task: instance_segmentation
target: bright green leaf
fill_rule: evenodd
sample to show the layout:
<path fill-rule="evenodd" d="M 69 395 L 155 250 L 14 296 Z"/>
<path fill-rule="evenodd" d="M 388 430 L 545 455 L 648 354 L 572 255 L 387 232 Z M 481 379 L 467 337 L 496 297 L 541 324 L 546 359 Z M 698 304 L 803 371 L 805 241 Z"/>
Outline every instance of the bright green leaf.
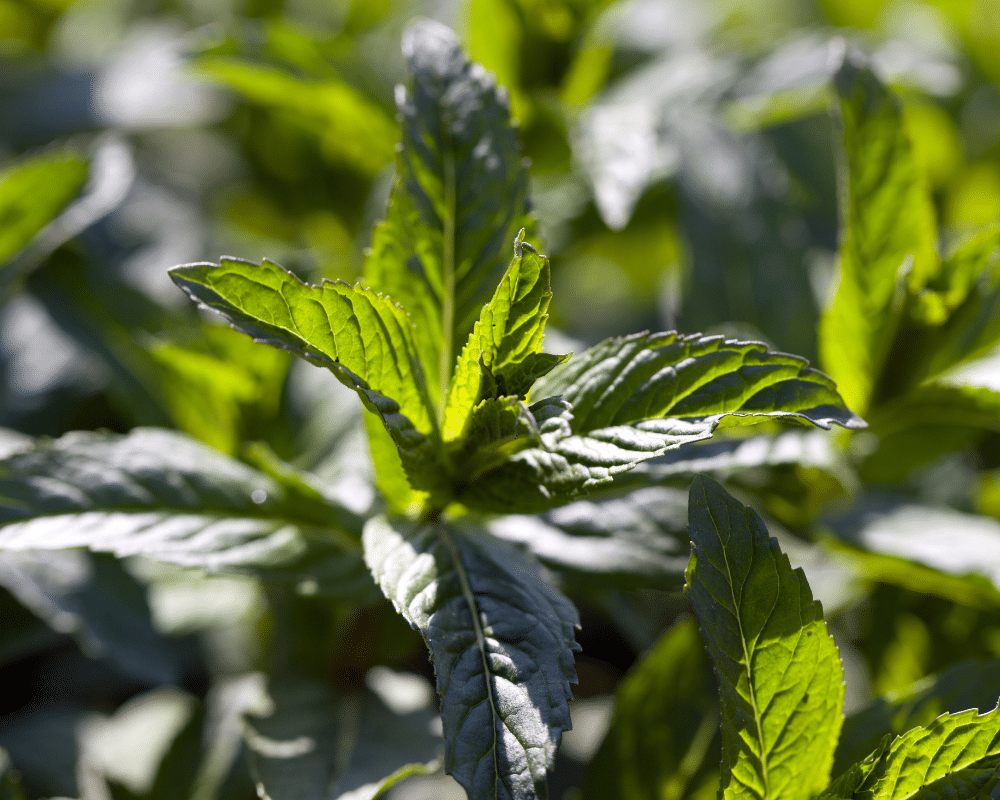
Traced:
<path fill-rule="evenodd" d="M 523 241 L 523 230 L 514 243 L 515 255 L 491 300 L 483 308 L 458 362 L 445 411 L 443 430 L 446 441 L 460 437 L 474 407 L 483 399 L 510 396 L 524 398 L 535 381 L 567 357 L 541 353 L 548 307 L 551 299 L 549 262 Z"/>
<path fill-rule="evenodd" d="M 439 462 L 436 421 L 419 359 L 413 326 L 407 314 L 386 296 L 341 282 L 325 282 L 319 286 L 309 286 L 281 267 L 266 260 L 260 265 L 225 259 L 219 264 L 194 264 L 173 268 L 170 276 L 196 302 L 222 314 L 234 327 L 258 341 L 289 350 L 332 371 L 343 384 L 357 391 L 367 409 L 379 416 L 392 436 L 414 488 L 436 489 L 442 480 L 443 468 L 434 466 Z"/>
<path fill-rule="evenodd" d="M 853 795 L 858 800 L 902 800 L 913 797 L 939 797 L 970 798 L 988 793 L 997 780 L 997 769 L 1000 764 L 1000 708 L 980 716 L 975 709 L 951 715 L 945 714 L 923 728 L 915 728 L 895 739 Z"/>
<path fill-rule="evenodd" d="M 0 177 L 0 268 L 5 264 L 75 198 L 87 178 L 87 162 L 78 156 L 63 151 L 36 156 L 7 169 Z"/>
<path fill-rule="evenodd" d="M 836 647 L 801 570 L 793 570 L 757 514 L 733 499 L 715 482 L 700 476 L 691 484 L 689 513 L 692 553 L 686 589 L 716 669 L 722 703 L 723 769 L 721 797 L 802 800 L 815 796 L 827 784 L 842 720 L 844 690 L 843 675 Z"/>
<path fill-rule="evenodd" d="M 412 91 L 398 95 L 402 132 L 396 179 L 385 222 L 376 228 L 364 275 L 371 285 L 406 308 L 420 334 L 418 345 L 431 397 L 443 408 L 457 357 L 508 264 L 510 243 L 527 223 L 526 173 L 504 93 L 480 65 L 468 62 L 451 30 L 428 20 L 413 25 L 404 36 L 403 48 L 413 80 Z"/>
<path fill-rule="evenodd" d="M 397 610 L 424 636 L 434 662 L 446 744 L 445 767 L 466 790 L 471 800 L 493 798 L 528 800 L 546 796 L 546 773 L 551 767 L 562 732 L 570 727 L 570 684 L 576 680 L 573 657 L 577 613 L 570 602 L 541 578 L 535 565 L 524 555 L 482 530 L 467 530 L 440 523 L 418 526 L 377 517 L 366 525 L 363 537 L 365 557 L 375 579 Z"/>
<path fill-rule="evenodd" d="M 919 176 L 898 101 L 877 79 L 870 69 L 847 58 L 833 80 L 838 93 L 844 158 L 841 203 L 840 275 L 834 300 L 823 316 L 820 331 L 820 348 L 823 364 L 837 382 L 848 404 L 862 412 L 868 407 L 904 309 L 907 291 L 916 295 L 941 269 L 936 252 L 936 224 L 929 195 Z"/>

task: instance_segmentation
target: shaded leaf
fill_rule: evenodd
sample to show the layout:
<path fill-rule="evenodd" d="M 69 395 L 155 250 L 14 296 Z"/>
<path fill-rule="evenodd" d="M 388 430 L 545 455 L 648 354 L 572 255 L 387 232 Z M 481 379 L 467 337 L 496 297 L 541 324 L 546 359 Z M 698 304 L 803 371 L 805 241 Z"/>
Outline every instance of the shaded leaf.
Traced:
<path fill-rule="evenodd" d="M 55 441 L 41 441 L 31 450 L 0 460 L 0 548 L 8 550 L 64 549 L 78 547 L 125 556 L 138 554 L 179 565 L 209 569 L 232 568 L 293 576 L 300 565 L 307 571 L 321 564 L 342 574 L 354 570 L 361 559 L 355 533 L 360 527 L 360 519 L 339 505 L 291 492 L 264 474 L 175 432 L 139 428 L 125 436 L 88 433 L 69 434 Z"/>
<path fill-rule="evenodd" d="M 366 527 L 363 538 L 367 561 L 377 582 L 399 611 L 425 638 L 435 665 L 446 745 L 445 766 L 472 798 L 544 798 L 547 776 L 563 731 L 569 729 L 569 684 L 576 681 L 573 657 L 577 613 L 569 601 L 541 579 L 532 561 L 485 532 L 436 524 L 419 526 L 375 517 Z"/>
<path fill-rule="evenodd" d="M 219 264 L 194 264 L 173 268 L 170 276 L 196 302 L 223 315 L 238 330 L 263 343 L 288 350 L 332 371 L 343 384 L 357 391 L 367 409 L 379 416 L 392 436 L 414 488 L 436 489 L 442 479 L 443 469 L 434 467 L 439 460 L 436 417 L 427 392 L 412 323 L 404 311 L 387 297 L 337 281 L 310 287 L 276 264 L 265 260 L 261 265 L 226 258 Z"/>
<path fill-rule="evenodd" d="M 857 63 L 853 56 L 846 59 L 833 80 L 838 94 L 843 148 L 843 178 L 841 182 L 841 227 L 840 274 L 833 302 L 821 319 L 820 349 L 823 365 L 841 387 L 848 405 L 863 412 L 867 409 L 902 315 L 907 289 L 915 295 L 940 269 L 936 248 L 936 225 L 929 195 L 919 175 L 898 102 L 866 65 Z"/>
<path fill-rule="evenodd" d="M 583 787 L 583 800 L 595 800 L 613 797 L 622 800 L 681 800 L 698 794 L 718 782 L 718 702 L 712 670 L 693 619 L 684 618 L 663 635 L 654 650 L 619 684 L 617 705 L 608 733 L 587 772 Z"/>
<path fill-rule="evenodd" d="M 792 569 L 756 513 L 731 498 L 719 484 L 699 475 L 691 486 L 689 515 L 692 552 L 686 588 L 715 667 L 722 703 L 722 797 L 807 798 L 816 795 L 827 783 L 841 725 L 844 693 L 843 674 L 835 643 L 826 628 L 819 603 L 814 601 L 802 571 Z"/>
<path fill-rule="evenodd" d="M 376 228 L 364 272 L 367 282 L 406 308 L 420 333 L 418 346 L 431 396 L 443 408 L 455 362 L 485 304 L 500 281 L 508 262 L 510 244 L 527 222 L 526 174 L 505 93 L 480 65 L 469 62 L 451 31 L 436 22 L 424 21 L 412 25 L 404 35 L 403 49 L 413 81 L 412 90 L 397 95 L 402 127 L 396 178 L 385 222 Z"/>

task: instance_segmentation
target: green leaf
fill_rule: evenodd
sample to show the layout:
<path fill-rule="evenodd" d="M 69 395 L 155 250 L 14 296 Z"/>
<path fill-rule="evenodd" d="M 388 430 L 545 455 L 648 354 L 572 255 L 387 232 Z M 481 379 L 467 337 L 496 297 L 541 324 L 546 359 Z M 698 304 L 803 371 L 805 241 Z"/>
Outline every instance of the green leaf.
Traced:
<path fill-rule="evenodd" d="M 445 410 L 443 430 L 446 441 L 460 438 L 474 408 L 481 400 L 502 397 L 525 398 L 535 381 L 568 357 L 541 353 L 548 307 L 551 297 L 549 261 L 523 242 L 523 229 L 514 243 L 514 257 L 489 303 L 484 306 L 458 362 Z"/>
<path fill-rule="evenodd" d="M 838 772 L 859 761 L 877 747 L 880 738 L 886 730 L 895 737 L 918 725 L 926 725 L 943 713 L 956 713 L 972 708 L 988 708 L 995 705 L 1000 697 L 1000 660 L 985 661 L 965 661 L 952 665 L 942 672 L 915 684 L 907 691 L 887 697 L 880 697 L 864 708 L 846 718 L 836 753 L 834 771 Z"/>
<path fill-rule="evenodd" d="M 570 684 L 576 680 L 573 662 L 574 630 L 579 620 L 571 603 L 542 579 L 532 561 L 485 531 L 434 524 L 421 526 L 376 517 L 366 525 L 363 537 L 365 556 L 376 582 L 398 610 L 424 637 L 434 662 L 446 744 L 445 768 L 465 789 L 472 800 L 495 798 L 527 800 L 546 796 L 546 773 L 551 767 L 563 731 L 569 729 Z"/>
<path fill-rule="evenodd" d="M 838 798 L 848 799 L 853 798 L 856 791 L 861 787 L 878 765 L 892 737 L 886 734 L 876 743 L 875 748 L 869 755 L 852 765 L 836 779 L 829 786 L 820 796 L 823 800 Z"/>
<path fill-rule="evenodd" d="M 559 575 L 561 585 L 575 590 L 652 587 L 675 590 L 681 586 L 690 551 L 687 536 L 687 493 L 675 488 L 648 486 L 631 492 L 625 497 L 598 501 L 582 500 L 554 509 L 544 516 L 507 514 L 490 521 L 490 530 L 496 535 L 526 548 L 547 567 Z"/>
<path fill-rule="evenodd" d="M 997 780 L 997 769 L 1000 764 L 1000 707 L 980 716 L 975 709 L 955 714 L 944 714 L 924 728 L 915 728 L 896 738 L 853 795 L 857 800 L 903 800 L 912 797 L 938 797 L 969 798 L 988 793 Z"/>
<path fill-rule="evenodd" d="M 263 63 L 256 63 L 227 56 L 201 57 L 195 64 L 199 72 L 236 90 L 250 101 L 266 108 L 285 113 L 318 136 L 323 153 L 333 162 L 351 167 L 368 176 L 373 176 L 391 162 L 396 133 L 391 117 L 384 108 L 339 78 L 329 77 L 322 80 L 307 80 Z"/>
<path fill-rule="evenodd" d="M 263 343 L 292 351 L 313 363 L 330 369 L 343 384 L 356 391 L 367 409 L 379 416 L 394 440 L 413 488 L 432 490 L 440 486 L 444 473 L 440 462 L 436 421 L 419 359 L 413 325 L 406 313 L 386 296 L 338 281 L 309 286 L 276 264 L 266 260 L 260 265 L 225 259 L 219 264 L 192 264 L 172 269 L 171 278 L 196 302 L 221 314 L 238 330 Z"/>
<path fill-rule="evenodd" d="M 76 154 L 57 151 L 36 156 L 6 169 L 0 177 L 0 269 L 5 264 L 69 204 L 77 196 L 87 177 L 87 162 Z"/>
<path fill-rule="evenodd" d="M 413 80 L 412 90 L 398 94 L 402 131 L 396 178 L 385 222 L 376 228 L 364 272 L 367 282 L 406 308 L 420 333 L 418 344 L 430 394 L 443 410 L 456 359 L 508 264 L 510 242 L 527 223 L 526 172 L 504 92 L 481 66 L 469 62 L 451 31 L 436 22 L 422 21 L 410 27 L 404 36 L 403 49 Z"/>
<path fill-rule="evenodd" d="M 903 312 L 907 291 L 914 295 L 939 273 L 940 266 L 936 251 L 936 226 L 931 200 L 918 172 L 898 101 L 877 79 L 869 67 L 847 58 L 833 80 L 838 94 L 843 148 L 841 214 L 840 276 L 833 302 L 821 318 L 820 351 L 823 364 L 841 388 L 848 405 L 863 413 L 870 403 Z"/>
<path fill-rule="evenodd" d="M 617 705 L 608 733 L 588 770 L 582 787 L 584 800 L 615 798 L 622 800 L 680 800 L 698 795 L 718 783 L 718 701 L 711 667 L 693 620 L 684 618 L 671 628 L 637 667 L 619 684 Z"/>
<path fill-rule="evenodd" d="M 692 553 L 686 589 L 716 669 L 722 704 L 723 769 L 721 798 L 787 798 L 797 800 L 813 797 L 827 784 L 842 718 L 844 692 L 843 675 L 836 647 L 826 628 L 819 603 L 814 601 L 802 571 L 792 569 L 756 513 L 734 500 L 715 482 L 699 475 L 691 485 L 689 514 Z"/>
<path fill-rule="evenodd" d="M 768 351 L 764 344 L 669 332 L 657 334 L 644 333 L 605 340 L 539 379 L 531 394 L 547 398 L 530 406 L 542 444 L 516 451 L 506 463 L 461 490 L 463 503 L 490 511 L 533 512 L 556 506 L 633 468 L 636 464 L 659 456 L 682 445 L 709 438 L 725 417 L 784 417 L 828 428 L 832 423 L 855 429 L 866 425 L 845 407 L 832 381 L 799 357 Z"/>
<path fill-rule="evenodd" d="M 175 432 L 138 428 L 126 436 L 89 433 L 70 434 L 0 460 L 0 550 L 61 549 L 79 547 L 126 556 L 139 554 L 166 562 L 212 570 L 229 568 L 296 579 L 295 571 L 301 567 L 309 577 L 315 571 L 334 571 L 342 582 L 361 561 L 356 535 L 361 519 L 337 504 L 292 492 L 268 476 Z"/>

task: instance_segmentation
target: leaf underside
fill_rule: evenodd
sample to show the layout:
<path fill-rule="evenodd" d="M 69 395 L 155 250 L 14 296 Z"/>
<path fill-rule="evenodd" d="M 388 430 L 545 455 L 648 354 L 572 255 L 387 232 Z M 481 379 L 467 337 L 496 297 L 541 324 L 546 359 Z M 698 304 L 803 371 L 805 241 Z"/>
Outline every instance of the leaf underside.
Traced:
<path fill-rule="evenodd" d="M 528 407 L 536 423 L 538 440 L 511 454 L 509 460 L 463 490 L 462 502 L 483 510 L 533 512 L 556 506 L 633 468 L 637 464 L 685 444 L 709 438 L 724 417 L 780 417 L 828 428 L 833 424 L 860 429 L 866 424 L 845 407 L 832 381 L 800 357 L 770 351 L 761 343 L 728 340 L 718 336 L 683 335 L 671 332 L 656 334 L 643 333 L 604 341 L 540 378 L 532 390 L 532 398 L 545 397 Z"/>
<path fill-rule="evenodd" d="M 445 766 L 472 798 L 506 798 L 524 800 L 546 796 L 546 773 L 551 767 L 562 732 L 570 727 L 569 707 L 570 683 L 576 682 L 573 655 L 578 618 L 572 603 L 541 579 L 536 566 L 511 547 L 482 531 L 375 518 L 366 525 L 363 537 L 365 557 L 376 581 L 399 612 L 425 637 L 435 666 L 446 745 Z"/>
<path fill-rule="evenodd" d="M 835 645 L 826 628 L 819 603 L 814 601 L 802 571 L 793 569 L 756 514 L 733 499 L 716 482 L 699 475 L 691 486 L 689 515 L 692 551 L 687 590 L 716 671 L 722 704 L 722 797 L 801 800 L 815 796 L 827 785 L 841 723 L 844 693 L 843 674 Z"/>
<path fill-rule="evenodd" d="M 258 571 L 284 570 L 296 562 L 326 569 L 344 579 L 361 559 L 354 539 L 343 532 L 360 526 L 354 515 L 331 503 L 304 503 L 266 475 L 178 433 L 154 429 L 136 429 L 126 436 L 90 433 L 69 434 L 52 442 L 44 442 L 0 461 L 0 550 L 44 550 L 83 547 L 120 556 L 139 555 L 184 566 L 211 569 L 234 568 Z"/>

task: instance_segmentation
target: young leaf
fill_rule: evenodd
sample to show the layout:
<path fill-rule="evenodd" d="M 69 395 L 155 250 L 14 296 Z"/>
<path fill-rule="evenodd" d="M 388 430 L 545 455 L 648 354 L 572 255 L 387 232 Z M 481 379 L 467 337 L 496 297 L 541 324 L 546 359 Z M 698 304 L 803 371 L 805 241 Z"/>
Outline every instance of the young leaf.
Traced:
<path fill-rule="evenodd" d="M 547 259 L 523 242 L 523 229 L 514 243 L 515 255 L 491 300 L 483 308 L 458 362 L 445 411 L 443 430 L 446 440 L 457 439 L 462 433 L 473 409 L 481 400 L 502 397 L 524 398 L 536 380 L 567 358 L 541 352 L 548 306 L 551 300 L 550 271 Z"/>
<path fill-rule="evenodd" d="M 540 378 L 532 390 L 534 397 L 548 397 L 530 406 L 542 444 L 521 449 L 495 471 L 461 489 L 463 502 L 485 510 L 540 511 L 561 503 L 628 470 L 681 445 L 709 438 L 724 417 L 784 417 L 828 428 L 832 424 L 861 429 L 866 424 L 845 407 L 832 381 L 799 357 L 768 351 L 763 344 L 674 333 L 642 334 L 605 340 Z"/>
<path fill-rule="evenodd" d="M 820 351 L 823 364 L 841 388 L 849 406 L 863 411 L 867 408 L 899 322 L 906 290 L 916 294 L 941 269 L 936 252 L 936 225 L 929 195 L 920 179 L 899 103 L 866 66 L 847 58 L 833 80 L 838 94 L 843 144 L 843 170 L 841 208 L 840 276 L 833 302 L 823 316 L 820 329 Z"/>
<path fill-rule="evenodd" d="M 84 547 L 121 556 L 140 555 L 180 565 L 207 569 L 236 568 L 260 572 L 281 571 L 300 564 L 349 572 L 361 558 L 355 536 L 362 524 L 355 515 L 334 503 L 296 494 L 264 474 L 175 432 L 138 428 L 126 436 L 85 433 L 70 434 L 0 460 L 0 549 L 22 550 Z"/>
<path fill-rule="evenodd" d="M 399 612 L 424 636 L 434 661 L 446 743 L 445 767 L 465 789 L 471 800 L 494 798 L 529 800 L 546 796 L 546 774 L 552 763 L 563 731 L 569 729 L 570 684 L 576 681 L 573 657 L 577 613 L 571 603 L 542 579 L 533 563 L 511 547 L 480 530 L 465 530 L 440 524 L 417 526 L 380 517 L 369 521 L 363 535 L 365 557 L 375 579 Z"/>
<path fill-rule="evenodd" d="M 944 714 L 924 728 L 914 728 L 893 741 L 852 795 L 858 800 L 905 800 L 912 797 L 974 797 L 987 795 L 997 782 L 997 770 L 1000 765 L 1000 707 L 980 716 L 975 709 L 955 714 Z"/>
<path fill-rule="evenodd" d="M 260 265 L 225 258 L 220 264 L 190 264 L 173 269 L 170 276 L 194 301 L 223 315 L 235 328 L 261 342 L 286 349 L 331 370 L 340 381 L 357 392 L 368 410 L 379 416 L 393 438 L 412 484 L 419 489 L 437 489 L 444 473 L 439 466 L 436 419 L 424 379 L 412 323 L 404 311 L 385 296 L 341 282 L 325 282 L 319 286 L 309 286 L 279 266 L 266 260 Z"/>
<path fill-rule="evenodd" d="M 721 696 L 723 752 L 722 797 L 803 800 L 814 796 L 827 785 L 842 717 L 844 686 L 838 651 L 826 628 L 819 603 L 814 601 L 802 571 L 792 569 L 756 513 L 734 500 L 715 482 L 699 475 L 690 490 L 689 522 L 692 550 L 686 588 L 715 667 Z"/>
<path fill-rule="evenodd" d="M 385 221 L 376 229 L 364 272 L 367 281 L 407 309 L 421 335 L 418 346 L 431 396 L 443 409 L 456 358 L 508 263 L 510 243 L 527 221 L 526 174 L 516 133 L 510 119 L 506 95 L 480 65 L 469 62 L 452 32 L 437 22 L 423 21 L 410 27 L 404 36 L 403 49 L 413 80 L 412 92 L 400 90 L 397 96 L 402 128 L 396 178 Z"/>

